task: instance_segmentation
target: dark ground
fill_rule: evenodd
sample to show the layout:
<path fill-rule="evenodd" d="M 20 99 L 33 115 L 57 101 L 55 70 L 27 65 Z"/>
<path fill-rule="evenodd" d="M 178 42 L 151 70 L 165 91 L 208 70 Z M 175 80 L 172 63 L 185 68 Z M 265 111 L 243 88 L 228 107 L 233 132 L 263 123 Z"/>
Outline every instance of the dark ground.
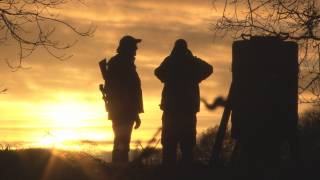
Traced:
<path fill-rule="evenodd" d="M 110 180 L 118 179 L 129 180 L 134 180 L 187 179 L 211 180 L 213 179 L 220 180 L 235 179 L 235 170 L 229 167 L 213 168 L 199 163 L 195 164 L 191 167 L 184 167 L 180 166 L 173 168 L 164 168 L 159 165 L 144 165 L 138 162 L 125 165 L 112 165 L 101 160 L 83 153 L 59 151 L 55 150 L 35 149 L 27 149 L 25 150 L 6 150 L 0 151 L 0 180 L 7 180 L 77 180 L 91 179 L 96 180 Z M 281 179 L 303 179 L 307 180 L 320 178 L 318 172 L 320 168 L 311 164 L 307 167 L 298 169 L 288 168 L 283 168 L 281 171 Z"/>

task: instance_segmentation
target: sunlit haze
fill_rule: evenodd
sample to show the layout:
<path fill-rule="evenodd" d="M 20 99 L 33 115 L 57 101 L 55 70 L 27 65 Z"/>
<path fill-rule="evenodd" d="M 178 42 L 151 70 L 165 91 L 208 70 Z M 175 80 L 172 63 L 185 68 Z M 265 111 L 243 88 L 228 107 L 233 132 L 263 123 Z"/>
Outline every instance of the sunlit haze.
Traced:
<path fill-rule="evenodd" d="M 101 94 L 98 87 L 103 82 L 97 62 L 106 57 L 108 59 L 114 55 L 120 38 L 128 34 L 143 40 L 138 46 L 136 61 L 137 70 L 140 76 L 142 85 L 145 113 L 141 115 L 142 123 L 140 129 L 133 131 L 132 143 L 149 140 L 161 125 L 161 111 L 159 107 L 163 84 L 155 77 L 153 71 L 171 51 L 174 41 L 179 38 L 187 39 L 190 48 L 195 55 L 205 60 L 214 67 L 214 73 L 207 79 L 200 84 L 201 96 L 206 98 L 210 101 L 217 96 L 221 95 L 225 96 L 229 88 L 231 77 L 231 41 L 227 39 L 214 38 L 214 33 L 210 30 L 212 23 L 220 14 L 220 3 L 213 5 L 211 0 L 170 0 L 158 1 L 140 0 L 136 1 L 124 0 L 111 1 L 97 0 L 89 0 L 84 4 L 71 3 L 56 11 L 60 18 L 83 30 L 91 24 L 97 27 L 93 38 L 72 36 L 69 32 L 60 31 L 58 39 L 62 41 L 71 41 L 77 38 L 77 42 L 72 48 L 56 53 L 74 55 L 65 61 L 57 60 L 40 48 L 22 62 L 25 68 L 14 72 L 7 66 L 5 60 L 16 63 L 18 56 L 18 47 L 10 43 L 5 46 L 0 46 L 1 52 L 0 70 L 1 68 L 0 88 L 4 87 L 8 89 L 6 93 L 0 95 L 0 124 L 1 144 L 19 148 L 34 147 L 51 147 L 67 149 L 92 151 L 99 150 L 111 150 L 113 138 L 111 123 L 107 118 Z M 198 114 L 197 130 L 198 134 L 210 127 L 217 125 L 221 118 L 222 108 L 212 111 L 207 111 L 201 104 L 201 110 Z"/>

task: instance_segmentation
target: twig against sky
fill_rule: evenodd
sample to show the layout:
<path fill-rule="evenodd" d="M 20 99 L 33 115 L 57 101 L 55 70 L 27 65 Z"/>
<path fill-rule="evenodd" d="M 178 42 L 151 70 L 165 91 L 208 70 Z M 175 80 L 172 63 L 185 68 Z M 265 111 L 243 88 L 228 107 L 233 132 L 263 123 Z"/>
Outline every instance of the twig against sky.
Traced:
<path fill-rule="evenodd" d="M 243 37 L 243 35 L 256 36 L 265 36 L 267 35 L 278 36 L 284 39 L 294 41 L 299 44 L 299 63 L 300 67 L 299 80 L 299 84 L 300 102 L 320 105 L 320 0 L 224 0 L 224 7 L 222 15 L 215 23 L 213 27 L 216 36 L 223 36 L 230 35 L 235 39 L 239 39 Z"/>
<path fill-rule="evenodd" d="M 3 44 L 6 42 L 13 41 L 17 45 L 18 57 L 18 62 L 14 65 L 7 60 L 6 61 L 9 67 L 15 70 L 22 68 L 22 60 L 30 55 L 39 47 L 43 47 L 48 54 L 60 60 L 70 59 L 71 55 L 62 54 L 56 53 L 72 47 L 77 41 L 75 38 L 71 43 L 57 37 L 58 33 L 57 29 L 61 28 L 70 31 L 79 36 L 92 36 L 96 28 L 93 25 L 89 26 L 85 31 L 80 30 L 65 20 L 56 13 L 59 8 L 71 1 L 68 0 L 0 0 L 0 43 Z M 83 4 L 82 0 L 77 2 Z"/>

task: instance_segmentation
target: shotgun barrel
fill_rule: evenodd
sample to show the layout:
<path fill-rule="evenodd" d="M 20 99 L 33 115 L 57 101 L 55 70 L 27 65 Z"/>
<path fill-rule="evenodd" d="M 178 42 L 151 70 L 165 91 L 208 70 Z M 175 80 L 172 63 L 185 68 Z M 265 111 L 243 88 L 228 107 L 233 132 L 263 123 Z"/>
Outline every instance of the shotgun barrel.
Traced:
<path fill-rule="evenodd" d="M 105 110 L 108 111 L 108 104 L 107 93 L 105 89 L 107 88 L 105 88 L 107 81 L 106 83 L 107 79 L 107 62 L 106 58 L 102 60 L 99 63 L 100 70 L 102 75 L 102 77 L 104 80 L 104 84 L 99 84 L 99 89 L 102 94 L 102 99 L 104 100 L 105 106 Z"/>

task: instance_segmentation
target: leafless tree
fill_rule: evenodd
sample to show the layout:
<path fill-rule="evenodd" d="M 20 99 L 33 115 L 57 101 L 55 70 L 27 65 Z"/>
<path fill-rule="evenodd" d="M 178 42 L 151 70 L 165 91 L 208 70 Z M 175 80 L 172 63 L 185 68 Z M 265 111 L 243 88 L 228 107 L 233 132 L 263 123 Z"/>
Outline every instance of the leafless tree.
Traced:
<path fill-rule="evenodd" d="M 66 54 L 59 55 L 58 51 L 62 51 L 71 47 L 76 43 L 76 39 L 70 43 L 58 40 L 57 36 L 58 32 L 55 30 L 58 28 L 68 29 L 78 36 L 92 36 L 96 28 L 92 25 L 84 31 L 80 31 L 74 26 L 59 17 L 57 10 L 64 5 L 73 0 L 0 0 L 0 45 L 5 45 L 8 41 L 8 44 L 13 43 L 17 44 L 18 59 L 18 63 L 10 63 L 7 59 L 6 61 L 8 66 L 14 71 L 22 68 L 22 60 L 32 54 L 38 47 L 42 47 L 52 56 L 60 60 L 68 59 L 72 55 L 64 55 Z M 0 88 L 0 94 L 4 93 L 8 90 L 4 88 Z M 74 0 L 78 3 L 84 3 L 80 0 Z"/>
<path fill-rule="evenodd" d="M 90 36 L 94 33 L 95 27 L 92 25 L 82 32 L 65 20 L 59 17 L 58 9 L 73 0 L 0 0 L 0 45 L 8 42 L 12 43 L 13 42 L 17 44 L 17 50 L 19 55 L 18 59 L 18 63 L 12 64 L 7 61 L 8 66 L 14 70 L 22 68 L 22 60 L 34 52 L 38 47 L 42 47 L 51 55 L 60 60 L 68 59 L 71 56 L 64 55 L 58 55 L 60 50 L 64 50 L 73 46 L 76 41 L 76 39 L 72 42 L 61 41 L 58 38 L 56 29 L 63 28 L 69 30 L 75 34 L 81 36 Z M 83 3 L 82 1 L 78 0 L 77 3 Z"/>
<path fill-rule="evenodd" d="M 253 36 L 258 35 L 267 35 L 280 36 L 285 39 L 294 41 L 299 44 L 299 63 L 300 67 L 299 80 L 299 84 L 300 102 L 307 103 L 311 103 L 315 105 L 320 105 L 320 0 L 223 0 L 224 5 L 223 14 L 215 23 L 212 28 L 217 36 L 222 36 L 231 35 L 233 38 L 238 39 L 245 35 Z"/>

